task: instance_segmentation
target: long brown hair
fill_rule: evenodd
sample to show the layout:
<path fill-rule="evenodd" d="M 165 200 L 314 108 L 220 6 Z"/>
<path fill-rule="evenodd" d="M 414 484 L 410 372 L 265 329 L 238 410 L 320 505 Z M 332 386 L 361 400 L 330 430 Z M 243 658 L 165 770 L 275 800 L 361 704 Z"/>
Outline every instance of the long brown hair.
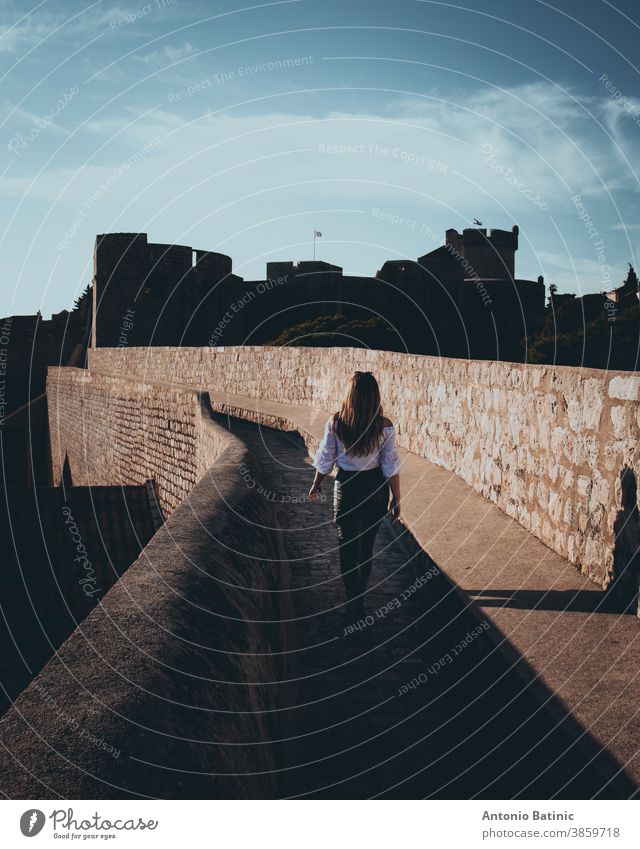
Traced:
<path fill-rule="evenodd" d="M 355 456 L 363 456 L 370 453 L 379 446 L 383 435 L 384 421 L 379 388 L 373 373 L 356 371 L 353 376 L 346 396 L 339 412 L 335 413 L 333 419 L 333 428 L 335 433 L 345 446 L 346 453 Z"/>

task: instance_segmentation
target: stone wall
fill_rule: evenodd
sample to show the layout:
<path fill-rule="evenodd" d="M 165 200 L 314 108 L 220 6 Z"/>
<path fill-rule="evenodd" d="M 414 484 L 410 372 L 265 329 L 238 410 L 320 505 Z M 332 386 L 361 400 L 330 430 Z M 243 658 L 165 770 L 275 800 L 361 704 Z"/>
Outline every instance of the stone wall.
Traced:
<path fill-rule="evenodd" d="M 50 368 L 47 387 L 53 482 L 59 484 L 66 456 L 74 484 L 80 486 L 141 484 L 150 478 L 155 480 L 162 510 L 166 517 L 181 503 L 204 473 L 226 446 L 226 430 L 202 430 L 201 401 L 198 391 L 180 391 L 149 384 L 139 380 L 124 380 L 74 368 Z"/>
<path fill-rule="evenodd" d="M 88 429 L 121 392 L 133 432 L 141 423 L 131 404 L 137 388 L 150 413 L 152 443 L 159 434 L 163 409 L 167 411 L 167 441 L 178 423 L 196 429 L 189 475 L 207 469 L 134 563 L 0 720 L 0 793 L 7 798 L 145 798 L 151 786 L 157 798 L 270 798 L 276 795 L 277 771 L 286 759 L 286 744 L 270 744 L 291 735 L 282 724 L 282 680 L 293 675 L 285 663 L 291 653 L 285 624 L 291 617 L 286 565 L 273 505 L 244 482 L 240 469 L 248 468 L 254 480 L 261 481 L 260 465 L 244 445 L 209 414 L 207 400 L 196 393 L 177 393 L 171 416 L 161 391 L 121 380 L 119 384 L 93 375 L 82 379 L 70 370 L 66 376 L 55 375 L 61 418 L 58 437 L 83 475 L 137 475 L 136 463 L 145 464 L 145 453 L 133 454 L 128 473 L 120 439 L 128 434 L 124 412 L 112 419 L 111 448 L 105 430 L 96 434 L 94 471 L 82 451 L 92 452 Z M 88 431 L 82 431 L 72 418 L 82 400 Z M 187 489 L 189 476 L 181 479 L 174 461 L 170 463 L 180 487 Z M 154 449 L 156 472 L 160 473 L 160 449 Z M 109 459 L 121 465 L 109 471 Z M 169 459 L 171 442 L 164 442 Z"/>
<path fill-rule="evenodd" d="M 352 349 L 270 348 L 97 349 L 90 352 L 90 366 L 94 372 L 158 379 L 283 402 L 335 409 L 355 368 L 373 371 L 380 381 L 386 413 L 396 422 L 400 444 L 434 463 L 451 470 L 602 586 L 609 585 L 614 565 L 634 544 L 624 542 L 625 533 L 636 533 L 635 484 L 640 433 L 640 377 L 630 373 L 485 361 L 471 361 Z"/>

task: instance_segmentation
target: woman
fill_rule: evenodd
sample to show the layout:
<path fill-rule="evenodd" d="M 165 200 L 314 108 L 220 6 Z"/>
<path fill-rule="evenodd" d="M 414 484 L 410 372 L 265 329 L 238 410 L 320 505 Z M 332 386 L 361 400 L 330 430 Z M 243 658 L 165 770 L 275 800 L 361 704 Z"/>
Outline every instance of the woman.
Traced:
<path fill-rule="evenodd" d="M 370 573 L 374 542 L 381 522 L 389 509 L 389 490 L 391 494 L 390 514 L 395 522 L 400 518 L 399 457 L 395 442 L 395 431 L 391 422 L 383 415 L 379 388 L 373 373 L 356 371 L 340 410 L 328 419 L 321 444 L 314 458 L 315 477 L 309 493 L 310 500 L 314 501 L 318 499 L 324 479 L 337 464 L 338 470 L 334 486 L 334 520 L 338 533 L 341 571 L 347 598 L 347 619 L 352 620 L 364 616 L 364 594 Z"/>

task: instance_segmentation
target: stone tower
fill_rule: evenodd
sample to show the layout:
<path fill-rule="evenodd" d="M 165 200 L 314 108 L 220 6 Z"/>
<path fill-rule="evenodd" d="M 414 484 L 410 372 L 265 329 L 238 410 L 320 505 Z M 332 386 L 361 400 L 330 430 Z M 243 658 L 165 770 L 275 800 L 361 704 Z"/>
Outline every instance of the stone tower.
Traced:
<path fill-rule="evenodd" d="M 518 248 L 518 239 L 519 229 L 515 224 L 511 231 L 497 229 L 475 228 L 464 229 L 461 235 L 456 229 L 450 229 L 446 231 L 446 243 L 455 254 L 465 259 L 480 279 L 513 279 L 515 274 L 515 253 Z"/>
<path fill-rule="evenodd" d="M 94 253 L 92 347 L 207 344 L 213 320 L 228 303 L 241 279 L 232 274 L 232 258 L 218 253 L 198 250 L 182 245 L 149 243 L 145 233 L 116 233 L 96 236 Z"/>

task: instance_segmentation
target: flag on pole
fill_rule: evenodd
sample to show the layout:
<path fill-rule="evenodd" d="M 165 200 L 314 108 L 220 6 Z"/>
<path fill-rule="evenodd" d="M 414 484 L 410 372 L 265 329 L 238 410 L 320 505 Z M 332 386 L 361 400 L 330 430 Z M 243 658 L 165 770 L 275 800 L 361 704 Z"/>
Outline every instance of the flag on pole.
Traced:
<path fill-rule="evenodd" d="M 322 232 L 316 229 L 314 231 L 314 236 L 317 237 L 322 237 Z"/>

